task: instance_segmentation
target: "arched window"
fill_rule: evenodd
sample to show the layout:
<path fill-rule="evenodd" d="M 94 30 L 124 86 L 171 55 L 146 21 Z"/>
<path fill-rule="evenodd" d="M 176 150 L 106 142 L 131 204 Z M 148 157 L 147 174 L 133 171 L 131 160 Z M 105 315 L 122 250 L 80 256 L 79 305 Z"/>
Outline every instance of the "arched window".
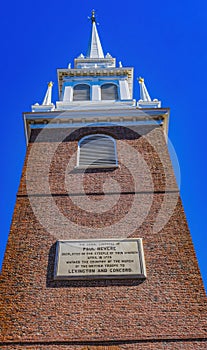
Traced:
<path fill-rule="evenodd" d="M 118 92 L 117 85 L 110 83 L 106 83 L 108 84 L 103 84 L 101 87 L 101 100 L 118 100 Z"/>
<path fill-rule="evenodd" d="M 73 101 L 81 101 L 90 100 L 90 86 L 86 84 L 77 84 L 79 85 L 75 85 L 73 89 Z"/>
<path fill-rule="evenodd" d="M 79 142 L 78 157 L 77 166 L 82 167 L 110 167 L 117 166 L 117 162 L 116 145 L 115 140 L 111 137 L 107 135 L 99 134 L 93 134 L 95 135 L 90 135 L 82 138 Z"/>

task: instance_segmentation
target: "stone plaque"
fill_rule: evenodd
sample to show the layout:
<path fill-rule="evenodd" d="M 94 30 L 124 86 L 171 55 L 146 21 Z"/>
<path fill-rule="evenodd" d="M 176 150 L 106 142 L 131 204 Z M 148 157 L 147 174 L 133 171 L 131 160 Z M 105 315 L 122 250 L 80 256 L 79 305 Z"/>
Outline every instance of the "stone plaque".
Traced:
<path fill-rule="evenodd" d="M 55 269 L 54 278 L 60 280 L 66 279 L 69 280 L 82 279 L 125 278 L 145 278 L 146 276 L 142 239 L 138 238 L 131 239 L 116 239 L 84 240 L 57 241 L 56 254 Z"/>

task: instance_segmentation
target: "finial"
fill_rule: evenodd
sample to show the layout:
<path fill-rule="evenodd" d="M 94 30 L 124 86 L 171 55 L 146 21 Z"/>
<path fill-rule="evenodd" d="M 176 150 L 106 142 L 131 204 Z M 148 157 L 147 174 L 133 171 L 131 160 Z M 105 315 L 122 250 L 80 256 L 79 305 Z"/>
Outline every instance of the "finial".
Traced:
<path fill-rule="evenodd" d="M 32 106 L 32 112 L 39 111 L 51 111 L 55 109 L 55 107 L 51 100 L 52 96 L 52 88 L 54 84 L 51 80 L 50 82 L 47 83 L 47 90 L 43 101 L 40 105 L 37 103 L 33 105 Z"/>
<path fill-rule="evenodd" d="M 88 18 L 90 19 L 92 23 L 91 30 L 91 37 L 90 37 L 88 49 L 87 54 L 87 58 L 104 58 L 104 54 L 102 48 L 100 40 L 96 26 L 96 24 L 99 24 L 96 21 L 95 14 L 95 10 L 92 10 L 92 15 Z"/>
<path fill-rule="evenodd" d="M 51 80 L 48 84 L 48 88 L 43 101 L 42 105 L 47 106 L 52 104 L 51 99 L 52 95 L 52 91 L 53 83 Z"/>
<path fill-rule="evenodd" d="M 91 22 L 94 23 L 95 22 L 96 24 L 95 12 L 94 8 L 92 11 L 92 14 L 90 18 Z"/>
<path fill-rule="evenodd" d="M 146 86 L 144 82 L 144 78 L 140 77 L 137 79 L 140 85 L 140 99 L 137 104 L 138 107 L 141 108 L 160 108 L 161 106 L 161 101 L 159 101 L 156 99 L 152 101 L 148 92 Z"/>

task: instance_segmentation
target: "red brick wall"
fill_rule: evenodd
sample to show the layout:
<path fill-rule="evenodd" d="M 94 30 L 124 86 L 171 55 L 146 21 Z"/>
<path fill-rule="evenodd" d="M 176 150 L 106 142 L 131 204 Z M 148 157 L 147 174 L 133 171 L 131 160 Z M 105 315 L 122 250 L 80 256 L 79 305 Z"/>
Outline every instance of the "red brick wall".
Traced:
<path fill-rule="evenodd" d="M 122 127 L 87 129 L 76 130 L 48 129 L 41 133 L 37 130 L 33 131 L 29 145 L 18 194 L 1 277 L 1 294 L 2 298 L 1 317 L 1 348 L 14 349 L 86 349 L 90 341 L 89 349 L 116 349 L 115 345 L 122 349 L 204 349 L 207 329 L 205 307 L 205 294 L 192 243 L 161 128 L 143 127 L 133 131 Z M 55 242 L 59 239 L 114 238 L 112 237 L 142 237 L 143 241 L 147 272 L 147 280 L 53 281 L 55 248 Z M 75 169 L 77 144 L 81 137 L 92 131 L 108 133 L 116 139 L 119 158 L 119 168 L 111 170 L 90 170 L 85 172 Z M 92 210 L 85 211 L 90 200 L 100 207 L 106 199 L 105 210 L 100 214 Z M 104 184 L 111 182 L 104 194 Z M 117 182 L 121 193 L 117 193 Z M 16 342 L 9 345 L 7 341 Z M 99 347 L 95 346 L 98 341 Z"/>

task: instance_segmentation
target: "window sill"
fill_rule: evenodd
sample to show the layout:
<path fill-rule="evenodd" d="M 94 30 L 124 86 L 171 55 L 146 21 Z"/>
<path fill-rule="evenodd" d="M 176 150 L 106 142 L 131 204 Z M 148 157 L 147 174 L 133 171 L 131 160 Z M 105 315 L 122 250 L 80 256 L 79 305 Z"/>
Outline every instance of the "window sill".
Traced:
<path fill-rule="evenodd" d="M 119 168 L 119 167 L 118 163 L 117 165 L 111 165 L 107 164 L 109 165 L 105 164 L 107 165 L 95 165 L 75 166 L 75 169 L 103 169 L 105 168 L 110 169 L 114 169 Z"/>

